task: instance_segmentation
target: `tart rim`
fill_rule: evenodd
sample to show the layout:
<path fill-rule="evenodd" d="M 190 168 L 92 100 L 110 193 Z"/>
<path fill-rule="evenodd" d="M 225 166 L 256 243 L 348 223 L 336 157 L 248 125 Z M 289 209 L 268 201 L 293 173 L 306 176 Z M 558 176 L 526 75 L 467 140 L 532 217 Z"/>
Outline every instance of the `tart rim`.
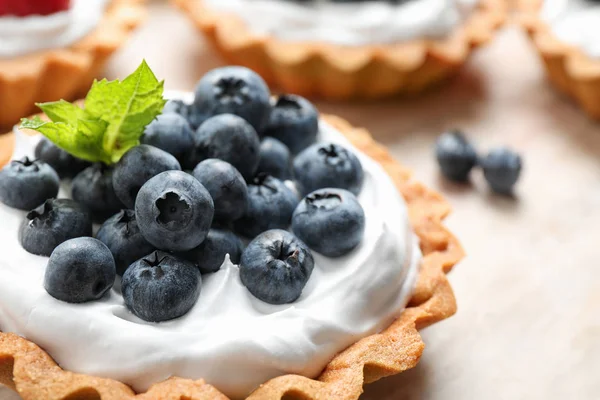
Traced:
<path fill-rule="evenodd" d="M 444 39 L 422 39 L 382 45 L 344 46 L 321 42 L 306 42 L 286 41 L 267 35 L 259 35 L 251 31 L 239 17 L 225 12 L 212 10 L 202 5 L 202 0 L 171 0 L 189 15 L 196 26 L 229 63 L 245 65 L 257 71 L 270 83 L 274 83 L 285 92 L 296 93 L 307 97 L 314 96 L 337 99 L 362 98 L 377 98 L 400 93 L 416 93 L 451 75 L 466 61 L 473 49 L 490 41 L 494 33 L 505 21 L 508 6 L 505 0 L 481 0 L 466 21 Z"/>
<path fill-rule="evenodd" d="M 440 194 L 411 179 L 411 172 L 394 160 L 385 147 L 377 143 L 365 129 L 352 127 L 347 121 L 335 116 L 321 115 L 322 119 L 342 133 L 353 145 L 380 164 L 388 174 L 406 201 L 413 230 L 419 237 L 423 256 L 415 290 L 409 303 L 398 319 L 380 333 L 365 337 L 336 355 L 316 380 L 296 375 L 284 375 L 264 383 L 249 396 L 248 400 L 267 399 L 280 399 L 287 395 L 296 395 L 311 399 L 355 399 L 363 392 L 363 384 L 415 367 L 424 351 L 424 344 L 418 330 L 449 317 L 456 312 L 456 303 L 452 289 L 445 275 L 465 254 L 457 239 L 441 224 L 451 208 Z M 137 395 L 127 386 L 117 381 L 64 371 L 37 345 L 15 334 L 0 332 L 0 382 L 17 391 L 25 399 L 65 399 L 76 394 L 93 398 L 98 394 L 103 400 L 150 399 L 228 399 L 218 390 L 201 379 L 195 380 L 174 377 L 154 385 L 145 393 Z M 9 142 L 8 135 L 0 138 Z"/>

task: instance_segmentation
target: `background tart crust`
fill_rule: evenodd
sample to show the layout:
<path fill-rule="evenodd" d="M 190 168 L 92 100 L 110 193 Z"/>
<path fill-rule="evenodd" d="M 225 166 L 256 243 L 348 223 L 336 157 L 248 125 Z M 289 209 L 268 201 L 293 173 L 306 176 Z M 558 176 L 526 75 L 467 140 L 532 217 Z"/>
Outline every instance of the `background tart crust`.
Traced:
<path fill-rule="evenodd" d="M 600 59 L 593 59 L 588 56 L 579 48 L 563 42 L 554 35 L 549 26 L 538 16 L 544 0 L 514 0 L 517 2 L 518 20 L 526 30 L 541 58 L 549 80 L 553 83 L 558 90 L 576 101 L 592 118 L 600 119 Z"/>
<path fill-rule="evenodd" d="M 505 21 L 507 10 L 507 0 L 480 0 L 478 7 L 462 26 L 455 29 L 448 37 L 438 40 L 416 40 L 393 44 L 350 47 L 318 42 L 297 42 L 283 41 L 271 36 L 258 35 L 250 31 L 242 20 L 237 16 L 213 10 L 205 6 L 202 0 L 173 0 L 192 20 L 197 27 L 228 63 L 246 66 L 260 73 L 268 82 L 284 92 L 294 93 L 309 97 L 318 97 L 334 99 L 377 98 L 398 94 L 411 94 L 420 92 L 440 81 L 455 74 L 475 48 L 491 40 L 495 31 Z"/>
<path fill-rule="evenodd" d="M 94 79 L 99 73 L 108 59 L 125 41 L 129 37 L 129 33 L 145 19 L 144 0 L 112 0 L 108 6 L 104 16 L 95 30 L 69 48 L 48 50 L 14 58 L 0 58 L 0 127 L 7 127 L 17 122 L 21 117 L 35 111 L 34 103 L 61 99 L 72 100 L 86 93 Z"/>
<path fill-rule="evenodd" d="M 276 400 L 287 398 L 343 400 L 357 399 L 363 391 L 363 385 L 415 367 L 419 361 L 425 346 L 418 331 L 455 313 L 456 309 L 455 297 L 445 274 L 465 255 L 458 240 L 441 223 L 450 210 L 449 205 L 440 194 L 411 179 L 411 172 L 394 160 L 385 147 L 377 143 L 365 129 L 352 127 L 347 121 L 335 116 L 321 117 L 341 132 L 359 149 L 382 165 L 406 200 L 413 229 L 420 239 L 420 245 L 424 256 L 414 294 L 405 310 L 398 319 L 382 332 L 362 339 L 334 357 L 316 381 L 297 375 L 287 375 L 275 378 L 263 384 L 249 396 L 249 400 L 267 399 Z M 228 399 L 217 390 L 200 379 L 196 381 L 174 377 L 152 386 L 148 392 L 136 395 L 129 387 L 116 381 L 78 374 L 62 370 L 39 346 L 16 335 L 0 333 L 0 382 L 18 391 L 24 400 L 65 400 L 70 399 L 135 400 L 166 399 L 179 400 Z M 0 160 L 10 158 L 12 147 L 0 146 Z M 0 139 L 10 143 L 11 132 Z"/>

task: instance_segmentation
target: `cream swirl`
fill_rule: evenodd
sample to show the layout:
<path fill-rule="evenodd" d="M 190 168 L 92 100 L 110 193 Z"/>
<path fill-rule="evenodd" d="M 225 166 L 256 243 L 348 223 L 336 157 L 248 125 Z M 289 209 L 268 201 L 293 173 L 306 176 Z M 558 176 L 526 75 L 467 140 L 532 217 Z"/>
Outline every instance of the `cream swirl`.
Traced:
<path fill-rule="evenodd" d="M 144 391 L 152 384 L 174 376 L 197 379 L 202 378 L 233 398 L 243 397 L 268 379 L 287 373 L 316 377 L 333 356 L 361 338 L 386 328 L 403 310 L 412 293 L 419 270 L 421 252 L 409 222 L 406 204 L 389 177 L 379 164 L 352 146 L 340 132 L 322 121 L 318 140 L 338 143 L 353 149 L 364 167 L 365 181 L 359 200 L 367 215 L 364 241 L 350 254 L 334 260 L 315 253 L 315 269 L 300 299 L 292 304 L 277 306 L 264 303 L 253 297 L 241 283 L 238 268 L 226 259 L 220 271 L 204 276 L 200 298 L 191 311 L 182 318 L 159 324 L 152 324 L 139 320 L 126 309 L 117 284 L 102 300 L 83 304 L 70 304 L 53 299 L 42 287 L 47 258 L 27 254 L 18 243 L 17 232 L 25 213 L 0 205 L 0 241 L 3 251 L 0 261 L 0 330 L 20 334 L 41 346 L 66 370 L 116 379 L 131 385 L 135 390 Z M 17 133 L 16 157 L 32 153 L 36 140 Z"/>
<path fill-rule="evenodd" d="M 469 15 L 478 0 L 410 0 L 395 4 L 385 0 L 365 2 L 334 3 L 326 1 L 318 1 L 310 4 L 280 0 L 202 0 L 208 7 L 235 14 L 244 20 L 251 30 L 259 34 L 271 35 L 284 40 L 297 41 L 317 41 L 352 46 L 391 43 L 417 39 L 445 37 Z"/>
<path fill-rule="evenodd" d="M 541 12 L 541 18 L 548 23 L 552 31 L 561 41 L 580 48 L 584 53 L 593 58 L 600 58 L 600 3 L 589 0 L 544 0 Z"/>
<path fill-rule="evenodd" d="M 72 0 L 72 8 L 68 11 L 62 12 L 47 16 L 11 17 L 0 17 L 0 59 L 22 56 L 44 50 L 63 48 L 71 45 L 89 34 L 99 24 L 109 0 Z"/>

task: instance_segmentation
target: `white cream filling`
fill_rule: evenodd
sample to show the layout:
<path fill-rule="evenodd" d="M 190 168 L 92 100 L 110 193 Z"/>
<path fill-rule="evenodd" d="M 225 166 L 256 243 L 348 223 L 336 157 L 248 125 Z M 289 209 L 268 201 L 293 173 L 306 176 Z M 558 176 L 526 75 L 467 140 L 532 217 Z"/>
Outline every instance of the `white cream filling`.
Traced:
<path fill-rule="evenodd" d="M 465 20 L 479 0 L 412 0 L 397 4 L 384 1 L 357 3 L 333 3 L 325 1 L 307 4 L 281 0 L 202 0 L 208 7 L 235 14 L 244 20 L 250 29 L 258 34 L 271 35 L 284 40 L 297 41 L 317 41 L 351 46 L 392 43 L 417 39 L 444 37 Z"/>
<path fill-rule="evenodd" d="M 552 31 L 559 40 L 579 48 L 587 55 L 592 58 L 600 58 L 600 2 L 589 0 L 544 0 L 541 12 L 541 18 L 548 23 Z"/>
<path fill-rule="evenodd" d="M 200 298 L 192 310 L 182 318 L 159 324 L 146 323 L 132 315 L 124 305 L 117 285 L 100 301 L 76 305 L 54 300 L 42 287 L 47 258 L 32 255 L 23 250 L 18 241 L 18 228 L 26 213 L 0 205 L 0 248 L 0 330 L 20 334 L 41 346 L 64 368 L 71 371 L 116 379 L 132 386 L 136 391 L 146 391 L 152 384 L 174 376 L 196 379 L 202 378 L 232 398 L 243 397 L 270 378 L 289 373 L 316 377 L 333 356 L 361 338 L 384 329 L 403 311 L 416 283 L 421 257 L 418 241 L 410 226 L 406 204 L 389 177 L 379 164 L 355 148 L 344 136 L 322 121 L 318 140 L 339 143 L 356 152 L 364 168 L 365 180 L 359 200 L 366 213 L 366 228 L 364 240 L 353 252 L 335 260 L 315 253 L 315 268 L 300 299 L 292 304 L 277 306 L 266 304 L 253 297 L 241 283 L 237 266 L 226 259 L 220 271 L 204 276 Z M 37 139 L 18 133 L 14 158 L 32 154 Z M 61 198 L 67 194 L 61 189 Z"/>
<path fill-rule="evenodd" d="M 0 59 L 22 56 L 44 50 L 64 48 L 74 44 L 92 31 L 99 23 L 110 0 L 72 0 L 72 6 L 70 10 L 47 16 L 39 16 L 17 17 L 6 16 L 0 17 Z"/>

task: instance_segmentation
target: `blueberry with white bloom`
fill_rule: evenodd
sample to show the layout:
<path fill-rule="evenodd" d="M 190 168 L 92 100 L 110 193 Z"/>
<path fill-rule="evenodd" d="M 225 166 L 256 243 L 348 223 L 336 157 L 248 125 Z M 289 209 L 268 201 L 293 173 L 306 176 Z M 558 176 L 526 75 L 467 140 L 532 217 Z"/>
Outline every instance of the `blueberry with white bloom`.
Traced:
<path fill-rule="evenodd" d="M 148 242 L 159 249 L 170 251 L 186 251 L 197 247 L 205 238 L 210 228 L 214 213 L 214 203 L 209 193 L 203 185 L 191 175 L 181 171 L 166 171 L 148 180 L 139 191 L 135 204 L 135 215 L 141 233 Z"/>
<path fill-rule="evenodd" d="M 345 255 L 354 249 L 363 240 L 365 229 L 365 216 L 364 211 L 357 199 L 351 192 L 342 189 L 324 188 L 311 193 L 302 200 L 294 212 L 292 220 L 292 229 L 295 234 L 314 251 L 329 257 L 337 257 Z"/>
<path fill-rule="evenodd" d="M 252 126 L 242 118 L 232 114 L 222 114 L 206 120 L 196 131 L 193 136 L 194 146 L 188 153 L 186 166 L 193 168 L 200 162 L 206 159 L 213 158 L 220 159 L 233 165 L 242 175 L 246 179 L 251 179 L 254 175 L 259 162 L 259 151 L 260 143 L 258 135 Z"/>
<path fill-rule="evenodd" d="M 314 259 L 308 247 L 299 239 L 287 231 L 277 229 L 267 231 L 255 238 L 243 252 L 239 268 L 241 280 L 253 296 L 269 304 L 285 304 L 294 302 L 300 297 L 304 288 L 310 277 L 314 267 Z"/>
<path fill-rule="evenodd" d="M 113 181 L 112 177 L 113 171 L 100 162 L 85 169 L 74 178 L 72 184 L 72 198 L 89 210 L 95 221 L 103 221 L 107 218 L 113 215 L 123 208 L 123 204 L 117 196 L 113 187 Z"/>
<path fill-rule="evenodd" d="M 59 245 L 67 240 L 74 238 L 92 235 L 92 219 L 88 210 L 76 202 L 70 199 L 49 199 L 42 205 L 28 213 L 20 226 L 19 235 L 19 240 L 23 248 L 30 253 L 43 256 L 50 256 L 53 250 Z"/>
<path fill-rule="evenodd" d="M 239 66 L 229 66 L 211 70 L 201 78 L 195 89 L 194 113 L 206 116 L 213 116 L 221 114 L 234 114 L 248 121 L 257 132 L 261 132 L 268 122 L 271 109 L 269 88 L 261 77 L 253 71 L 247 68 Z"/>
<path fill-rule="evenodd" d="M 348 149 L 340 145 L 331 143 L 319 143 L 311 146 L 300 153 L 294 160 L 294 173 L 295 179 L 299 181 L 305 193 L 309 193 L 315 190 L 328 187 L 346 189 L 357 196 L 362 187 L 364 175 L 362 166 L 356 155 Z"/>
<path fill-rule="evenodd" d="M 165 151 L 181 161 L 183 160 L 185 155 L 193 145 L 193 132 L 186 118 L 176 113 L 166 113 L 159 116 L 147 126 L 141 139 L 141 143 L 155 147 Z"/>
<path fill-rule="evenodd" d="M 69 240 L 59 245 L 52 253 L 48 262 L 44 280 L 44 287 L 49 294 L 59 300 L 71 303 L 81 303 L 99 299 L 113 286 L 116 275 L 115 263 L 112 254 L 105 244 L 98 240 L 90 237 L 82 237 Z"/>
<path fill-rule="evenodd" d="M 263 133 L 266 136 L 271 136 L 283 142 L 290 150 L 293 154 L 297 154 L 309 146 L 315 143 L 319 128 L 318 123 L 319 115 L 317 110 L 311 102 L 299 96 L 286 94 L 276 98 L 270 116 L 268 124 Z"/>
<path fill-rule="evenodd" d="M 298 203 L 299 199 L 293 191 L 280 180 L 268 175 L 260 174 L 254 180 L 248 187 L 248 206 L 245 215 L 233 223 L 236 231 L 245 237 L 252 238 L 267 230 L 274 229 L 284 229 L 288 228 L 291 221 L 292 214 Z"/>
<path fill-rule="evenodd" d="M 25 210 L 30 210 L 44 203 L 47 199 L 56 197 L 59 190 L 59 176 L 51 166 L 44 162 L 36 160 L 33 161 L 26 157 L 20 160 L 14 160 L 0 170 L 0 202 L 5 204 L 10 207 Z"/>
<path fill-rule="evenodd" d="M 214 272 L 218 271 L 221 267 L 225 259 L 226 255 L 229 255 L 230 261 L 234 264 L 239 264 L 242 251 L 244 246 L 239 237 L 229 230 L 212 228 L 209 232 L 204 241 L 197 247 L 187 252 L 181 254 L 181 257 L 193 262 L 198 266 L 202 274 Z"/>
<path fill-rule="evenodd" d="M 35 149 L 35 158 L 47 163 L 56 171 L 60 178 L 72 178 L 84 169 L 90 166 L 92 164 L 73 156 L 66 151 L 60 148 L 45 137 L 40 140 Z"/>
<path fill-rule="evenodd" d="M 104 222 L 97 233 L 96 238 L 104 243 L 109 249 L 114 257 L 118 275 L 122 275 L 124 272 L 133 262 L 155 250 L 154 246 L 145 240 L 140 231 L 133 210 L 122 210 Z"/>
<path fill-rule="evenodd" d="M 287 146 L 277 139 L 270 137 L 266 137 L 261 141 L 260 148 L 260 158 L 257 170 L 257 173 L 265 173 L 282 180 L 286 180 L 291 179 L 292 175 L 291 166 L 291 162 L 292 156 L 290 151 Z"/>
<path fill-rule="evenodd" d="M 192 263 L 165 252 L 155 251 L 132 264 L 123 275 L 122 284 L 123 298 L 128 309 L 134 314 L 145 321 L 158 322 L 170 320 L 186 314 L 195 304 L 200 294 L 201 288 L 201 277 L 199 269 Z"/>
<path fill-rule="evenodd" d="M 124 205 L 128 208 L 133 209 L 135 205 L 135 201 L 140 188 L 151 178 L 162 172 L 173 170 L 181 170 L 180 164 L 174 156 L 156 147 L 148 145 L 140 145 L 132 148 L 126 152 L 115 166 L 112 177 L 112 182 L 115 193 Z"/>
<path fill-rule="evenodd" d="M 238 170 L 230 164 L 224 161 L 217 159 L 207 159 L 198 164 L 193 172 L 193 176 L 206 187 L 213 200 L 215 209 L 215 219 L 222 221 L 233 221 L 238 219 L 245 213 L 248 202 L 248 191 L 246 182 Z"/>

